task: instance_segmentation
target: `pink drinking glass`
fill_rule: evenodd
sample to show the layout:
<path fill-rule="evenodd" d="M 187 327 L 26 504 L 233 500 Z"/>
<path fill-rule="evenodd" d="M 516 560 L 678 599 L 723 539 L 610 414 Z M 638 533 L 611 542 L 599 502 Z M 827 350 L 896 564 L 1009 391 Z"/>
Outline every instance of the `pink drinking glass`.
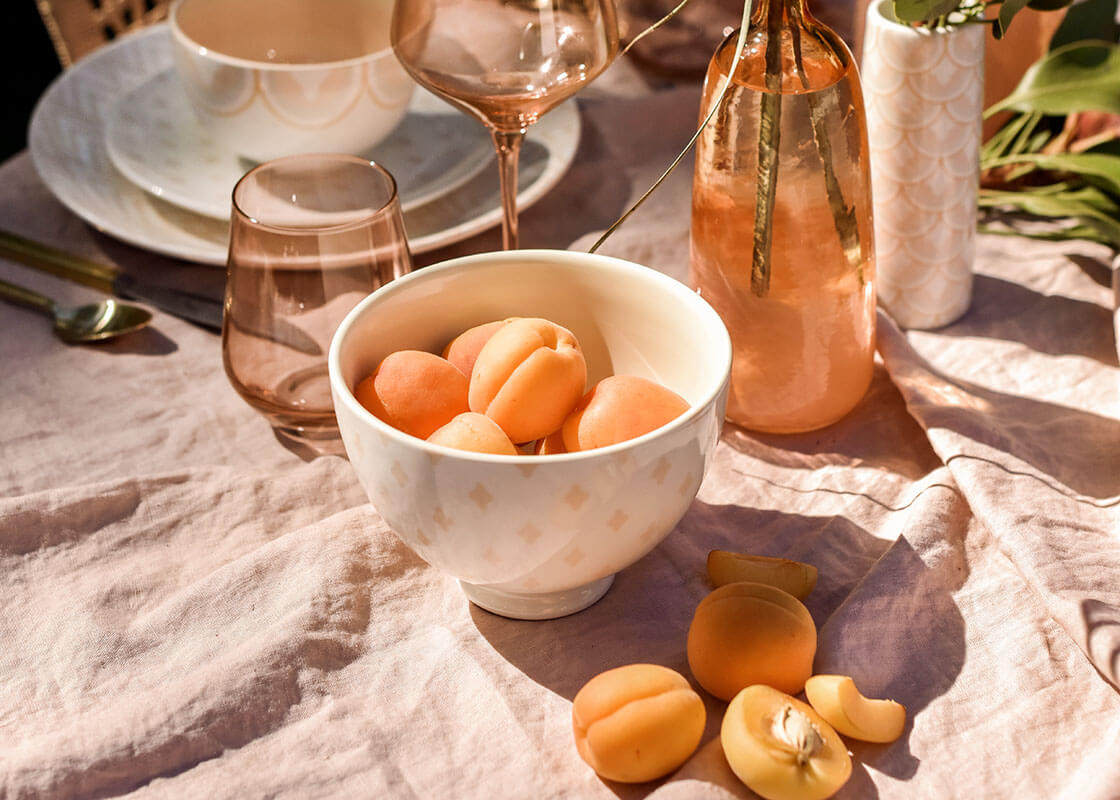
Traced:
<path fill-rule="evenodd" d="M 333 333 L 345 315 L 366 295 L 412 268 L 395 181 L 385 169 L 369 160 L 342 154 L 296 155 L 263 163 L 247 173 L 234 188 L 222 339 L 223 362 L 228 378 L 241 397 L 269 420 L 279 438 L 325 453 L 342 453 L 328 380 L 327 355 Z"/>

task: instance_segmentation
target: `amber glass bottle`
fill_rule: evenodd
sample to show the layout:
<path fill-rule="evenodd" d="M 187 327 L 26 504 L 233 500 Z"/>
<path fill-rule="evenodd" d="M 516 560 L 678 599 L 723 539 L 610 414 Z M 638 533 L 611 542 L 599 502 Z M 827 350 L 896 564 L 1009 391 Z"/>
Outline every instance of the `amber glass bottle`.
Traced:
<path fill-rule="evenodd" d="M 802 0 L 757 0 L 740 61 L 723 100 L 697 142 L 692 204 L 691 282 L 722 316 L 731 334 L 734 350 L 728 418 L 749 430 L 786 433 L 816 429 L 840 419 L 858 403 L 868 388 L 873 368 L 875 312 L 873 235 L 866 123 L 858 76 L 851 53 L 836 34 L 811 17 Z M 705 119 L 730 76 L 738 32 L 729 35 L 714 54 L 706 76 L 700 116 Z"/>

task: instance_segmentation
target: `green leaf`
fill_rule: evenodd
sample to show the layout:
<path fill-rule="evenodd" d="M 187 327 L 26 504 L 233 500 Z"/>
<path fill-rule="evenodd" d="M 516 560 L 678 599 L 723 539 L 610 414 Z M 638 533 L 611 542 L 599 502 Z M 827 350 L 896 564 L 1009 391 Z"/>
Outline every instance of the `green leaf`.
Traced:
<path fill-rule="evenodd" d="M 979 194 L 979 206 L 989 208 L 1010 206 L 1036 216 L 1059 219 L 1074 218 L 1090 226 L 1114 246 L 1120 247 L 1120 222 L 1117 218 L 1120 207 L 1102 191 L 1094 187 L 1083 188 L 1058 194 L 1040 194 L 1028 191 L 1013 192 L 982 190 Z"/>
<path fill-rule="evenodd" d="M 1050 142 L 1053 137 L 1050 131 L 1039 131 L 1032 136 L 1026 145 L 1025 152 L 1039 152 Z"/>
<path fill-rule="evenodd" d="M 1041 169 L 1075 174 L 1087 179 L 1092 179 L 1095 184 L 1114 195 L 1120 197 L 1120 158 L 1104 153 L 1087 152 L 1083 153 L 1066 153 L 1049 155 L 1036 153 L 1026 153 L 993 160 L 988 163 L 987 167 L 995 167 L 1008 164 L 1029 163 Z"/>
<path fill-rule="evenodd" d="M 1042 240 L 1055 241 L 1086 240 L 1110 246 L 1116 245 L 1091 225 L 1083 224 L 1078 224 L 1054 230 L 1044 230 L 1036 231 L 1013 228 L 1005 228 L 982 224 L 978 226 L 979 233 L 1009 236 L 1020 236 Z"/>
<path fill-rule="evenodd" d="M 988 140 L 981 147 L 981 165 L 984 169 L 984 162 L 989 159 L 998 157 L 1003 154 L 1007 145 L 1013 140 L 1031 115 L 1022 113 L 1013 116 L 1002 126 L 990 136 Z"/>
<path fill-rule="evenodd" d="M 1031 66 L 1011 94 L 985 111 L 985 118 L 1003 110 L 1035 111 L 1045 114 L 1064 115 L 1076 111 L 1095 110 L 1120 114 L 1120 45 L 1095 41 L 1073 43 L 1054 50 Z"/>
<path fill-rule="evenodd" d="M 1052 37 L 1049 46 L 1051 51 L 1074 42 L 1088 40 L 1101 40 L 1120 41 L 1120 31 L 1115 22 L 1118 4 L 1116 0 L 1085 0 L 1069 8 L 1065 14 L 1062 21 Z M 1029 7 L 1037 8 L 1033 0 Z"/>
<path fill-rule="evenodd" d="M 1001 4 L 995 25 L 993 27 L 993 35 L 997 40 L 1002 38 L 1009 27 L 1014 16 L 1020 11 L 1027 6 L 1029 0 L 1004 0 Z"/>
<path fill-rule="evenodd" d="M 893 0 L 893 12 L 898 21 L 904 23 L 925 23 L 933 21 L 954 11 L 958 5 L 958 0 Z"/>
<path fill-rule="evenodd" d="M 1027 152 L 1031 135 L 1033 134 L 1043 115 L 1036 112 L 1028 115 L 1024 126 L 1012 143 L 1009 152 L 1012 155 Z"/>

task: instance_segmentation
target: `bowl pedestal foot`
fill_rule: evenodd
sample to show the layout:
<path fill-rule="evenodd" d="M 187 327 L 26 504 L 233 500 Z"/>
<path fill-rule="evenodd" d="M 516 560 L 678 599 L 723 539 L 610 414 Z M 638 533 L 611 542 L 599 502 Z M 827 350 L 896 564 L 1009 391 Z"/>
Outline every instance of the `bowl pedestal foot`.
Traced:
<path fill-rule="evenodd" d="M 613 574 L 584 585 L 560 591 L 541 593 L 525 593 L 505 591 L 488 586 L 458 581 L 470 601 L 482 608 L 498 615 L 514 619 L 529 620 L 542 620 L 562 617 L 588 608 L 603 597 L 612 584 L 615 576 Z"/>

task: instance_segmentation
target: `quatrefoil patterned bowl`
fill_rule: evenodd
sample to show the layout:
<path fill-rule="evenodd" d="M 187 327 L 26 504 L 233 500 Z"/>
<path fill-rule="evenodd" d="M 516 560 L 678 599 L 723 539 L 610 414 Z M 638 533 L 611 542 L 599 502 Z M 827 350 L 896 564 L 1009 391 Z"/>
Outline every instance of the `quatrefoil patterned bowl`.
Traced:
<path fill-rule="evenodd" d="M 555 250 L 526 250 L 468 256 L 420 269 L 377 290 L 355 307 L 336 331 L 328 358 L 335 412 L 348 457 L 370 501 L 391 529 L 425 561 L 457 579 L 470 601 L 499 615 L 522 619 L 548 619 L 580 611 L 604 595 L 618 571 L 638 561 L 670 533 L 692 503 L 718 441 L 725 408 L 731 361 L 730 336 L 716 312 L 687 286 L 649 267 L 599 255 Z M 434 445 L 395 430 L 370 414 L 354 398 L 353 389 L 388 353 L 405 348 L 439 352 L 457 334 L 474 325 L 514 316 L 544 317 L 571 330 L 579 340 L 588 364 L 588 387 L 609 374 L 633 374 L 661 382 L 688 400 L 691 409 L 668 425 L 634 440 L 591 451 L 543 456 L 507 456 L 471 453 Z"/>

